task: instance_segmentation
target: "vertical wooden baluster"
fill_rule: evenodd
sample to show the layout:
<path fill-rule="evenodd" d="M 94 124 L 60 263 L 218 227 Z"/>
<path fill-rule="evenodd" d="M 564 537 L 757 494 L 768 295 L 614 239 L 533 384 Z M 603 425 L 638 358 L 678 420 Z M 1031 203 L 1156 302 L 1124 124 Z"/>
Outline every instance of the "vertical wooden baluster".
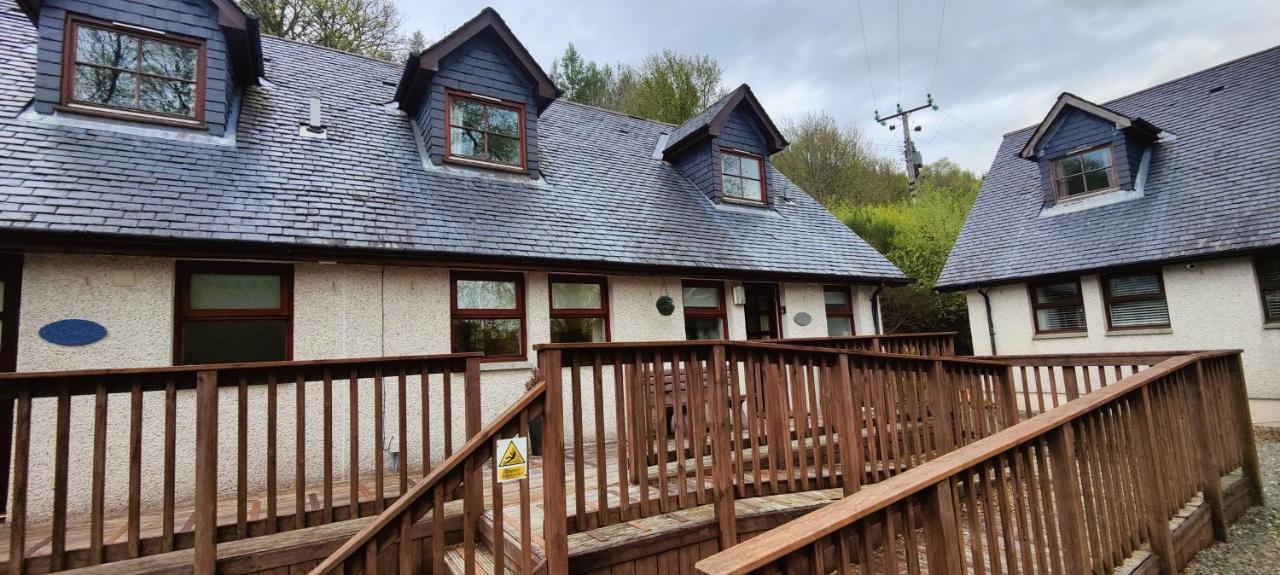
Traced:
<path fill-rule="evenodd" d="M 993 463 L 989 459 L 980 466 L 981 480 L 981 490 L 983 510 L 982 518 L 985 528 L 987 554 L 993 575 L 1001 575 L 1000 550 L 1001 546 L 996 529 L 999 514 L 1003 514 L 1004 509 L 998 509 L 995 504 L 993 483 L 997 478 Z M 970 536 L 977 538 L 979 534 L 975 533 Z"/>
<path fill-rule="evenodd" d="M 648 459 L 648 448 L 651 438 L 647 415 L 648 411 L 647 388 L 647 372 L 641 353 L 637 350 L 633 356 L 630 372 L 631 378 L 633 433 L 633 460 L 634 483 L 638 486 L 639 496 L 639 515 L 646 516 L 652 512 L 649 491 L 650 484 L 647 471 Z"/>
<path fill-rule="evenodd" d="M 428 364 L 423 363 L 420 372 L 420 380 L 419 384 L 422 443 L 421 444 L 421 474 L 423 478 L 427 477 L 432 469 L 431 436 L 431 427 L 430 423 L 431 411 L 430 406 L 429 373 Z"/>
<path fill-rule="evenodd" d="M 295 377 L 294 387 L 295 393 L 295 454 L 294 477 L 294 528 L 302 528 L 307 526 L 307 490 L 306 467 L 307 435 L 306 414 L 307 410 L 306 399 L 306 377 L 301 367 Z M 326 405 L 324 414 L 325 440 L 325 471 L 326 485 L 331 485 L 331 467 L 332 455 L 328 451 L 331 434 L 329 418 L 330 405 Z M 327 488 L 325 495 L 326 501 L 323 523 L 331 523 L 331 495 Z M 327 367 L 322 375 L 325 386 L 326 404 L 329 402 L 331 378 Z M 271 438 L 274 444 L 274 431 Z"/>
<path fill-rule="evenodd" d="M 408 511 L 400 515 L 399 526 L 399 541 L 397 549 L 398 555 L 398 574 L 410 574 L 415 572 L 415 564 L 413 560 L 416 543 L 413 539 L 413 519 L 414 513 Z M 402 460 L 401 464 L 403 467 L 404 463 Z M 502 571 L 497 571 L 497 573 L 502 573 Z"/>
<path fill-rule="evenodd" d="M 334 521 L 333 505 L 334 501 L 334 471 L 333 460 L 334 450 L 333 427 L 333 384 L 332 373 L 328 367 L 323 372 L 323 475 L 323 511 L 324 523 L 328 524 Z M 299 434 L 305 443 L 305 429 Z M 305 498 L 301 503 L 305 511 Z M 299 451 L 305 454 L 305 449 Z"/>
<path fill-rule="evenodd" d="M 526 478 L 519 481 L 520 497 L 520 522 L 521 530 L 520 535 L 521 539 L 520 572 L 522 574 L 532 574 L 532 532 L 530 478 Z M 520 436 L 529 437 L 529 413 L 527 409 L 520 413 L 519 424 Z M 628 488 L 624 481 L 621 486 L 624 491 Z"/>
<path fill-rule="evenodd" d="M 349 375 L 349 436 L 350 440 L 349 451 L 349 519 L 360 517 L 359 494 L 360 487 L 359 418 L 359 382 L 357 370 L 352 368 Z"/>
<path fill-rule="evenodd" d="M 385 381 L 382 366 L 375 366 L 374 374 L 373 389 L 374 417 L 374 447 L 373 451 L 374 463 L 374 513 L 379 514 L 384 510 L 385 489 L 384 448 L 385 450 L 384 433 L 385 426 L 384 389 Z"/>
<path fill-rule="evenodd" d="M 483 507 L 483 460 L 477 455 L 470 455 L 464 463 L 464 505 L 463 522 L 464 554 L 467 575 L 475 575 L 475 543 Z M 468 442 L 480 432 L 480 392 L 479 388 L 480 370 L 480 358 L 471 357 L 466 360 L 464 379 L 464 428 Z M 490 453 L 489 457 L 495 459 L 500 455 Z"/>
<path fill-rule="evenodd" d="M 1168 491 L 1167 484 L 1161 479 L 1164 475 L 1156 447 L 1157 431 L 1153 408 L 1152 384 L 1142 388 L 1138 399 L 1133 402 L 1134 422 L 1136 429 L 1134 435 L 1139 441 L 1137 456 L 1144 477 L 1147 482 L 1144 505 L 1146 513 L 1148 537 L 1152 551 L 1159 561 L 1159 572 L 1165 575 L 1177 573 L 1176 558 L 1168 525 L 1168 517 L 1165 511 Z"/>
<path fill-rule="evenodd" d="M 980 468 L 973 468 L 963 472 L 964 486 L 965 512 L 959 518 L 967 525 L 963 531 L 969 533 L 970 562 L 974 575 L 985 575 L 986 571 L 983 561 L 982 536 L 977 500 L 977 491 L 980 487 L 977 477 L 981 472 Z"/>
<path fill-rule="evenodd" d="M 658 512 L 665 513 L 669 511 L 669 497 L 667 463 L 667 458 L 669 451 L 668 428 L 666 424 L 665 403 L 665 381 L 663 359 L 660 352 L 655 350 L 652 355 L 652 366 L 650 371 L 652 384 L 653 423 L 655 432 L 656 444 L 656 464 L 658 480 Z"/>
<path fill-rule="evenodd" d="M 164 458 L 163 483 L 162 552 L 168 552 L 174 549 L 175 518 L 176 460 L 176 385 L 171 375 L 166 381 L 165 391 Z"/>
<path fill-rule="evenodd" d="M 1239 443 L 1236 447 L 1240 458 L 1243 475 L 1250 487 L 1249 502 L 1253 505 L 1263 505 L 1263 487 L 1245 379 L 1245 374 L 1241 353 L 1234 353 L 1223 361 L 1227 364 L 1224 374 L 1228 381 L 1226 389 L 1217 391 L 1229 395 L 1236 435 L 1239 439 Z"/>
<path fill-rule="evenodd" d="M 268 371 L 267 380 L 267 448 L 266 458 L 267 472 L 267 508 L 266 533 L 271 534 L 276 532 L 277 508 L 277 416 L 278 404 L 276 371 Z M 301 490 L 300 486 L 295 490 Z"/>
<path fill-rule="evenodd" d="M 712 470 L 714 510 L 717 518 L 719 550 L 725 550 L 737 544 L 736 516 L 733 487 L 733 479 L 729 452 L 735 448 L 736 441 L 731 441 L 728 414 L 723 408 L 727 403 L 725 349 L 722 344 L 712 347 L 708 364 L 708 384 L 711 390 L 711 404 L 709 428 L 712 436 Z M 699 491 L 704 490 L 700 484 Z"/>
<path fill-rule="evenodd" d="M 784 463 L 788 493 L 797 491 L 796 454 L 793 445 L 793 426 L 795 422 L 795 405 L 791 388 L 791 382 L 793 378 L 788 377 L 788 367 L 786 354 L 779 352 L 772 357 L 777 359 L 770 362 L 776 385 L 776 393 L 779 398 L 779 410 L 778 427 L 782 450 L 781 458 Z"/>
<path fill-rule="evenodd" d="M 1025 506 L 1030 512 L 1030 532 L 1026 538 L 1032 545 L 1036 552 L 1035 556 L 1040 573 L 1044 573 L 1048 571 L 1046 552 L 1048 545 L 1045 539 L 1046 523 L 1052 523 L 1055 519 L 1046 513 L 1042 512 L 1047 506 L 1042 507 L 1040 499 L 1040 493 L 1036 486 L 1036 477 L 1035 458 L 1029 454 L 1026 447 L 1019 447 L 1013 451 L 1012 458 L 1018 463 L 1016 468 L 1024 478 L 1017 479 L 1017 488 L 1021 498 Z"/>
<path fill-rule="evenodd" d="M 406 367 L 402 362 L 398 367 L 397 389 L 398 407 L 398 438 L 399 458 L 398 462 L 399 482 L 399 489 L 397 493 L 397 497 L 404 495 L 408 489 L 409 485 L 408 466 L 409 468 L 407 413 L 407 378 Z"/>
<path fill-rule="evenodd" d="M 790 358 L 787 362 L 786 369 L 789 375 L 789 389 L 792 400 L 793 415 L 791 419 L 795 430 L 795 438 L 799 484 L 802 491 L 810 491 L 809 471 L 810 463 L 807 446 L 808 440 L 808 425 L 809 415 L 807 391 L 799 365 L 799 354 L 789 354 Z"/>
<path fill-rule="evenodd" d="M 1199 479 L 1204 499 L 1209 508 L 1213 535 L 1217 541 L 1227 542 L 1229 534 L 1218 470 L 1215 461 L 1215 453 L 1225 446 L 1215 443 L 1210 435 L 1211 415 L 1206 413 L 1210 395 L 1206 390 L 1206 378 L 1203 361 L 1197 361 L 1189 381 L 1184 382 L 1189 386 L 1192 398 L 1190 428 L 1196 439 L 1197 462 L 1199 469 Z"/>
<path fill-rule="evenodd" d="M 744 420 L 750 412 L 744 401 L 743 393 L 739 383 L 740 379 L 739 360 L 736 352 L 727 351 L 727 374 L 728 380 L 725 384 L 730 391 L 731 437 L 731 444 L 730 448 L 733 454 L 733 470 L 736 480 L 737 497 L 746 498 L 744 448 L 744 429 L 748 424 Z"/>
<path fill-rule="evenodd" d="M 922 509 L 929 569 L 929 574 L 958 575 L 962 573 L 964 564 L 960 547 L 960 538 L 957 527 L 951 481 L 948 477 L 923 493 Z M 864 555 L 864 562 L 870 559 Z"/>
<path fill-rule="evenodd" d="M 999 516 L 1001 531 L 1001 547 L 1004 553 L 1005 564 L 1010 573 L 1018 573 L 1015 536 L 1015 525 L 1019 531 L 1024 532 L 1020 509 L 1014 500 L 1016 493 L 1010 493 L 1009 484 L 1009 479 L 1012 474 L 1008 457 L 1002 455 L 997 457 L 995 468 L 996 475 L 995 492 L 998 499 Z"/>
<path fill-rule="evenodd" d="M 685 380 L 688 387 L 687 396 L 690 414 L 689 419 L 689 437 L 692 450 L 691 458 L 694 464 L 697 504 L 708 504 L 707 481 L 714 481 L 714 472 L 708 470 L 704 456 L 707 452 L 710 435 L 707 418 L 708 404 L 710 400 L 707 387 L 709 383 L 708 378 L 712 377 L 710 364 L 704 371 L 700 350 L 691 350 L 687 360 L 687 374 Z M 711 359 L 708 354 L 708 364 Z M 723 405 L 718 409 L 724 409 Z"/>
<path fill-rule="evenodd" d="M 236 469 L 236 539 L 244 539 L 247 535 L 247 454 L 248 450 L 247 439 L 248 422 L 247 393 L 247 374 L 242 371 L 239 375 L 237 390 L 237 415 L 236 426 L 237 430 Z"/>
<path fill-rule="evenodd" d="M 90 564 L 95 565 L 100 564 L 104 559 L 103 553 L 104 535 L 105 472 L 108 394 L 105 381 L 99 380 L 96 384 L 94 426 L 90 528 Z"/>
<path fill-rule="evenodd" d="M 1044 396 L 1046 391 L 1041 376 L 1041 368 L 1038 366 L 1031 366 L 1036 383 L 1037 397 L 1039 411 L 1037 413 L 1042 413 L 1047 410 L 1045 403 Z"/>
<path fill-rule="evenodd" d="M 14 462 L 12 491 L 13 495 L 13 503 L 9 517 L 10 540 L 9 545 L 9 572 L 13 575 L 21 575 L 26 572 L 26 553 L 27 499 L 29 475 L 31 422 L 31 393 L 29 388 L 24 385 L 18 392 L 16 412 L 13 456 Z"/>
<path fill-rule="evenodd" d="M 195 491 L 195 508 L 194 575 L 214 575 L 216 564 L 218 477 L 217 473 L 218 451 L 218 373 L 214 371 L 201 371 L 196 373 L 197 389 Z"/>
<path fill-rule="evenodd" d="M 951 388 L 952 382 L 943 365 L 941 360 L 933 360 L 933 383 L 934 391 L 932 395 L 934 399 L 933 421 L 934 431 L 939 437 L 939 455 L 950 452 L 956 448 L 957 442 L 952 421 L 953 406 L 952 401 L 953 394 Z"/>
<path fill-rule="evenodd" d="M 444 506 L 444 494 L 449 482 L 443 480 L 432 489 L 433 502 L 432 507 L 432 550 L 431 554 L 433 562 L 432 574 L 446 573 L 444 559 L 446 534 L 445 529 Z"/>
<path fill-rule="evenodd" d="M 58 384 L 56 414 L 53 510 L 50 559 L 51 571 L 62 570 L 66 545 L 67 507 L 67 488 L 69 464 L 70 424 L 70 394 L 66 382 Z"/>
<path fill-rule="evenodd" d="M 585 475 L 585 458 L 583 426 L 584 418 L 582 398 L 581 362 L 579 353 L 573 353 L 571 360 L 570 380 L 572 404 L 571 418 L 573 423 L 573 434 L 574 491 L 576 526 L 578 530 L 587 530 L 587 513 Z"/>
<path fill-rule="evenodd" d="M 597 352 L 592 354 L 592 374 L 594 413 L 597 497 L 597 525 L 602 526 L 607 525 L 608 511 L 608 463 L 606 457 L 606 439 L 604 425 L 604 410 L 602 372 L 602 355 Z"/>
<path fill-rule="evenodd" d="M 130 404 L 129 467 L 128 522 L 128 556 L 133 559 L 141 555 L 141 510 L 142 426 L 142 412 L 143 402 L 141 381 L 135 378 L 131 381 Z"/>
<path fill-rule="evenodd" d="M 1079 474 L 1076 462 L 1075 432 L 1070 422 L 1051 432 L 1048 438 L 1051 470 L 1054 480 L 1055 509 L 1060 530 L 1064 559 L 1064 565 L 1068 573 L 1083 573 L 1090 570 L 1090 565 L 1084 521 L 1085 520 Z"/>
<path fill-rule="evenodd" d="M 553 479 L 544 482 L 543 490 L 544 512 L 544 536 L 546 556 L 546 573 L 565 573 L 569 572 L 566 506 L 564 483 L 553 478 L 564 477 L 564 429 L 563 389 L 561 381 L 561 350 L 545 351 L 545 364 L 542 370 L 546 383 L 546 391 L 544 407 L 544 418 L 543 477 Z"/>
<path fill-rule="evenodd" d="M 364 568 L 363 575 L 377 575 L 378 569 L 379 539 L 375 537 L 364 545 Z M 473 575 L 469 569 L 468 575 Z"/>
<path fill-rule="evenodd" d="M 446 459 L 453 454 L 453 418 L 452 387 L 453 383 L 452 368 L 447 362 L 443 369 L 442 382 L 442 402 L 443 426 L 444 456 Z"/>
<path fill-rule="evenodd" d="M 839 415 L 836 421 L 838 427 L 840 454 L 841 480 L 844 495 L 849 495 L 859 490 L 861 486 L 863 473 L 861 432 L 856 423 L 855 403 L 848 354 L 843 353 L 837 356 L 833 384 L 833 395 L 836 399 L 834 406 Z"/>
<path fill-rule="evenodd" d="M 764 495 L 760 454 L 760 448 L 759 425 L 762 417 L 761 408 L 763 401 L 760 392 L 759 362 L 756 352 L 748 351 L 743 353 L 743 366 L 747 407 L 747 419 L 746 424 L 751 453 L 752 485 L 752 495 L 757 497 Z"/>
<path fill-rule="evenodd" d="M 687 442 L 690 431 L 686 429 L 691 407 L 687 398 L 691 385 L 688 380 L 687 363 L 684 370 L 680 365 L 682 358 L 679 350 L 672 350 L 670 357 L 671 367 L 671 395 L 673 408 L 672 417 L 674 432 L 674 452 L 675 474 L 674 479 L 677 489 L 677 508 L 682 509 L 688 506 L 686 457 L 688 457 Z"/>
<path fill-rule="evenodd" d="M 621 355 L 617 352 L 613 352 L 614 406 L 616 424 L 616 456 L 617 460 L 620 521 L 627 521 L 630 517 L 630 497 L 627 454 L 629 448 L 627 420 L 627 411 L 634 408 L 627 399 L 625 374 L 621 361 Z"/>
<path fill-rule="evenodd" d="M 491 458 L 490 473 L 492 510 L 492 548 L 494 561 L 492 574 L 499 575 L 506 573 L 505 562 L 505 538 L 503 486 L 498 477 L 498 463 L 503 454 L 493 451 Z M 502 437 L 504 433 L 499 433 L 498 438 Z"/>

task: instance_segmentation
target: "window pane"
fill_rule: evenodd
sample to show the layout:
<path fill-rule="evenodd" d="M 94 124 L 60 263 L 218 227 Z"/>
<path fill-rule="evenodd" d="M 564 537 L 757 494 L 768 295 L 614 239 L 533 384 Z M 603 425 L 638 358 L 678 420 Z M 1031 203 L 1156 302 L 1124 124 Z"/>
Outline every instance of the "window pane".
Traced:
<path fill-rule="evenodd" d="M 184 321 L 181 328 L 180 364 L 192 364 L 263 361 L 280 361 L 286 359 L 287 321 L 282 319 L 266 320 L 236 320 Z"/>
<path fill-rule="evenodd" d="M 1160 294 L 1160 284 L 1158 276 L 1151 274 L 1117 277 L 1108 279 L 1110 293 L 1112 297 L 1119 297 L 1149 295 Z"/>
<path fill-rule="evenodd" d="M 828 317 L 828 335 L 833 337 L 848 336 L 853 335 L 853 328 L 851 318 L 845 317 Z"/>
<path fill-rule="evenodd" d="M 604 342 L 606 320 L 602 318 L 552 318 L 550 325 L 551 331 L 551 343 L 557 343 Z"/>
<path fill-rule="evenodd" d="M 519 113 L 511 109 L 499 107 L 488 107 L 489 131 L 493 133 L 502 134 L 514 137 L 519 137 Z"/>
<path fill-rule="evenodd" d="M 551 286 L 551 304 L 553 309 L 600 309 L 602 305 L 602 294 L 601 285 L 597 283 L 571 283 L 553 282 Z"/>
<path fill-rule="evenodd" d="M 1060 181 L 1059 191 L 1067 196 L 1072 196 L 1084 193 L 1086 190 L 1084 183 L 1084 179 L 1082 176 L 1076 175 Z"/>
<path fill-rule="evenodd" d="M 136 74 L 86 66 L 76 66 L 73 98 L 77 101 L 127 107 L 137 107 L 135 98 Z"/>
<path fill-rule="evenodd" d="M 745 177 L 750 179 L 757 180 L 760 178 L 760 161 L 754 158 L 742 157 L 740 159 L 740 164 L 741 174 Z"/>
<path fill-rule="evenodd" d="M 723 179 L 723 191 L 726 196 L 737 198 L 741 198 L 745 197 L 744 181 L 742 178 L 729 176 L 725 176 Z"/>
<path fill-rule="evenodd" d="M 135 69 L 137 65 L 138 39 L 130 36 L 81 25 L 77 27 L 76 48 L 76 60 L 80 62 L 91 63 L 118 68 Z"/>
<path fill-rule="evenodd" d="M 199 310 L 224 309 L 279 309 L 281 305 L 281 277 L 277 275 L 245 274 L 203 274 L 197 273 L 190 276 L 190 309 Z"/>
<path fill-rule="evenodd" d="M 1259 276 L 1261 285 L 1267 288 L 1280 288 L 1280 258 L 1264 261 L 1259 264 Z"/>
<path fill-rule="evenodd" d="M 1106 189 L 1112 186 L 1110 179 L 1110 170 L 1104 169 L 1098 171 L 1088 172 L 1084 175 L 1085 184 L 1087 191 L 1094 191 Z"/>
<path fill-rule="evenodd" d="M 1280 320 L 1280 289 L 1272 289 L 1264 292 L 1263 297 L 1266 316 L 1267 321 L 1275 321 Z"/>
<path fill-rule="evenodd" d="M 462 352 L 481 351 L 490 356 L 515 356 L 522 355 L 520 336 L 521 319 L 453 319 L 452 324 L 452 352 Z"/>
<path fill-rule="evenodd" d="M 1102 148 L 1080 155 L 1081 163 L 1083 171 L 1088 171 L 1097 170 L 1109 167 L 1110 156 L 1110 152 L 1108 148 Z"/>
<path fill-rule="evenodd" d="M 722 318 L 696 317 L 690 317 L 685 319 L 686 327 L 686 338 L 689 340 L 706 340 L 723 339 Z"/>
<path fill-rule="evenodd" d="M 1078 174 L 1082 172 L 1083 170 L 1080 157 L 1076 156 L 1060 159 L 1057 163 L 1059 170 L 1059 176 L 1062 177 Z"/>
<path fill-rule="evenodd" d="M 450 114 L 450 124 L 453 126 L 458 126 L 475 129 L 483 129 L 484 113 L 485 108 L 482 104 L 459 99 L 453 99 Z"/>
<path fill-rule="evenodd" d="M 512 165 L 520 165 L 520 144 L 518 138 L 511 138 L 503 136 L 488 135 L 489 149 L 489 159 L 495 162 Z"/>
<path fill-rule="evenodd" d="M 738 156 L 726 153 L 722 153 L 722 173 L 726 175 L 741 175 L 741 163 L 742 159 Z"/>
<path fill-rule="evenodd" d="M 1085 312 L 1083 306 L 1067 307 L 1037 310 L 1036 315 L 1039 331 L 1083 331 L 1086 327 Z"/>
<path fill-rule="evenodd" d="M 150 41 L 144 41 L 143 46 L 143 73 L 152 74 L 191 81 L 195 81 L 198 56 L 198 51 L 190 46 Z"/>
<path fill-rule="evenodd" d="M 1035 288 L 1036 302 L 1043 304 L 1061 303 L 1075 301 L 1080 299 L 1079 284 L 1074 282 L 1064 282 L 1055 284 L 1042 285 Z"/>
<path fill-rule="evenodd" d="M 830 308 L 845 309 L 849 309 L 849 292 L 845 290 L 826 290 L 824 293 L 824 300 L 826 307 Z"/>
<path fill-rule="evenodd" d="M 1110 309 L 1111 323 L 1113 327 L 1158 326 L 1164 326 L 1169 324 L 1169 318 L 1166 305 L 1163 299 L 1117 303 L 1111 304 Z"/>
<path fill-rule="evenodd" d="M 454 156 L 479 157 L 483 157 L 483 134 L 477 131 L 465 130 L 456 127 L 451 129 L 450 140 L 450 154 Z"/>
<path fill-rule="evenodd" d="M 456 308 L 461 309 L 516 309 L 517 295 L 517 283 L 512 281 L 472 280 L 458 280 L 456 284 L 457 288 L 457 296 Z"/>
<path fill-rule="evenodd" d="M 742 195 L 743 199 L 758 200 L 763 200 L 761 186 L 761 182 L 757 180 L 744 179 L 740 181 L 744 184 Z"/>
<path fill-rule="evenodd" d="M 141 107 L 147 110 L 170 114 L 195 117 L 195 93 L 196 85 L 192 83 L 148 77 L 144 76 L 142 80 L 141 99 Z"/>
<path fill-rule="evenodd" d="M 720 288 L 716 287 L 690 286 L 683 286 L 683 303 L 685 308 L 719 308 L 721 299 L 720 294 Z"/>

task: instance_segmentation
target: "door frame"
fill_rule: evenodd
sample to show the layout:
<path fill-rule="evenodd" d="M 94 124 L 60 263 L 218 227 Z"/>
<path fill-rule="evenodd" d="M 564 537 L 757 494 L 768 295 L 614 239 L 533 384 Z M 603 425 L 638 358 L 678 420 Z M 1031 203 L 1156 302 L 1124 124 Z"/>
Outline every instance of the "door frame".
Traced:
<path fill-rule="evenodd" d="M 0 254 L 0 281 L 4 282 L 3 292 L 0 296 L 3 300 L 3 311 L 0 311 L 0 372 L 11 372 L 16 370 L 18 346 L 18 333 L 21 305 L 21 290 L 23 259 L 21 254 Z M 0 522 L 7 523 L 10 476 L 10 459 L 12 448 L 12 430 L 14 414 L 14 401 L 0 401 Z"/>
<path fill-rule="evenodd" d="M 770 290 L 772 292 L 773 312 L 773 327 L 772 331 L 775 339 L 779 339 L 783 338 L 781 319 L 780 285 L 776 283 L 760 282 L 743 282 L 744 298 L 745 302 L 743 308 L 744 333 L 746 330 L 748 315 L 747 310 L 750 300 L 749 291 L 760 289 Z M 748 339 L 751 339 L 750 334 L 746 334 Z"/>

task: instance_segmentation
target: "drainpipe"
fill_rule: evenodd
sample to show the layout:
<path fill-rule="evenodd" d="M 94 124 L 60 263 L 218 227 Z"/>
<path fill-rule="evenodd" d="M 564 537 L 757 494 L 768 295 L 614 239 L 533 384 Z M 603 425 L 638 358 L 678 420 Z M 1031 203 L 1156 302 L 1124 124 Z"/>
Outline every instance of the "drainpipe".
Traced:
<path fill-rule="evenodd" d="M 989 297 L 990 288 L 983 288 L 979 286 L 976 291 L 983 297 L 985 304 L 985 310 L 988 327 L 990 345 L 991 349 L 991 355 L 998 355 L 996 344 L 995 331 L 991 301 Z"/>
<path fill-rule="evenodd" d="M 878 299 L 879 294 L 883 291 L 885 287 L 884 284 L 880 284 L 870 296 L 870 301 L 872 308 L 874 334 L 880 335 L 882 331 L 880 312 L 880 307 Z"/>

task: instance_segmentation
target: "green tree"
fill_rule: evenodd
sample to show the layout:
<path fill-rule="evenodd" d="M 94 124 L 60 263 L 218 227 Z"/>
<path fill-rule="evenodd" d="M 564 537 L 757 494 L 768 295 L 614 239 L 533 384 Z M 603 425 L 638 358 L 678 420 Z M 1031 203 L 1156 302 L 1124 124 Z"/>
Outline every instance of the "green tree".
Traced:
<path fill-rule="evenodd" d="M 262 33 L 380 59 L 389 59 L 403 49 L 406 41 L 400 30 L 404 18 L 392 0 L 238 0 L 245 9 L 258 16 Z"/>
<path fill-rule="evenodd" d="M 889 202 L 907 196 L 906 178 L 898 171 L 894 161 L 875 154 L 857 129 L 843 127 L 829 115 L 820 112 L 807 114 L 797 121 L 784 123 L 783 130 L 791 145 L 771 159 L 774 166 L 799 186 L 828 208 Z"/>
<path fill-rule="evenodd" d="M 564 92 L 564 96 L 571 101 L 596 106 L 606 106 L 613 83 L 613 70 L 607 65 L 601 65 L 583 58 L 571 42 L 561 57 L 553 62 L 551 73 L 552 80 Z"/>
<path fill-rule="evenodd" d="M 428 45 L 427 41 L 421 30 L 415 30 L 408 39 L 407 44 L 407 50 L 411 53 L 417 54 L 422 52 Z"/>
<path fill-rule="evenodd" d="M 648 56 L 639 68 L 629 72 L 634 76 L 628 79 L 627 90 L 620 90 L 621 96 L 616 103 L 618 109 L 628 114 L 674 124 L 682 123 L 709 105 L 722 93 L 721 82 L 722 70 L 716 60 L 706 55 L 683 56 L 669 49 L 659 53 Z"/>

